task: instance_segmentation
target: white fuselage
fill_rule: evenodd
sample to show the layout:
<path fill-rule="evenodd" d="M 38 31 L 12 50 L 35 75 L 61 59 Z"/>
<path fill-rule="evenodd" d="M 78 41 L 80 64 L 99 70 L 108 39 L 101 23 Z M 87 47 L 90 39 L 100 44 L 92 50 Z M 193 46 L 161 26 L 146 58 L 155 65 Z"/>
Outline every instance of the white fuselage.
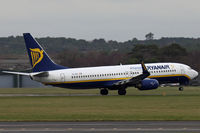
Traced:
<path fill-rule="evenodd" d="M 35 80 L 43 83 L 47 85 L 53 85 L 61 87 L 63 87 L 58 85 L 65 85 L 66 88 L 78 88 L 82 86 L 85 88 L 96 88 L 103 86 L 109 86 L 116 82 L 134 77 L 141 74 L 142 73 L 142 69 L 140 64 L 137 64 L 133 65 L 125 65 L 111 66 L 91 67 L 77 68 L 73 68 L 57 70 L 49 71 L 49 76 L 47 77 L 31 77 Z M 180 83 L 187 82 L 191 79 L 195 78 L 198 74 L 198 72 L 197 72 L 186 65 L 177 63 L 153 63 L 149 64 L 145 64 L 147 68 L 151 75 L 147 78 L 157 79 L 160 83 L 176 83 L 174 82 Z M 98 82 L 101 82 L 101 85 L 98 84 Z M 92 83 L 91 87 L 90 86 Z"/>

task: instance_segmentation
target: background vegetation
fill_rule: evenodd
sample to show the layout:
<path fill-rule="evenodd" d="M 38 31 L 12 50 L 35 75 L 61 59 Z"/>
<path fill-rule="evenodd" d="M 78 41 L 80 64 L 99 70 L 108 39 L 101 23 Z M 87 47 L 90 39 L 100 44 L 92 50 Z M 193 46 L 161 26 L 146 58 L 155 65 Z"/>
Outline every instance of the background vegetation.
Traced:
<path fill-rule="evenodd" d="M 200 55 L 200 38 L 171 38 L 163 37 L 159 39 L 153 39 L 153 33 L 150 33 L 145 36 L 147 40 L 139 40 L 136 38 L 123 42 L 119 42 L 111 40 L 107 41 L 103 39 L 95 39 L 91 41 L 81 40 L 83 39 L 66 38 L 62 37 L 56 38 L 49 37 L 41 38 L 37 38 L 37 41 L 41 43 L 44 48 L 57 63 L 70 67 L 83 67 L 88 66 L 111 65 L 123 64 L 138 63 L 142 59 L 146 62 L 175 62 L 184 63 L 189 65 L 195 69 L 199 71 L 200 69 L 200 60 L 197 59 Z M 24 40 L 22 36 L 12 36 L 8 37 L 0 37 L 0 43 L 1 49 L 0 56 L 0 60 L 3 58 L 21 58 L 28 59 L 26 54 L 26 50 L 24 44 Z"/>

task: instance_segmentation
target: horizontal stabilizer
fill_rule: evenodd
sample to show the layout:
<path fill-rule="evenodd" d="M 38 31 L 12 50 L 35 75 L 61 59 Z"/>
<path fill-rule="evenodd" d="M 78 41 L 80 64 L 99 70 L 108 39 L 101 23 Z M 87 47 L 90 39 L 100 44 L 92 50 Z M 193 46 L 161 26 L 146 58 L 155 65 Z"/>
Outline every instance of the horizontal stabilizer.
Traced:
<path fill-rule="evenodd" d="M 21 75 L 30 76 L 30 73 L 19 72 L 7 71 L 1 71 L 4 73 L 13 74 L 17 75 Z"/>
<path fill-rule="evenodd" d="M 40 72 L 36 74 L 31 74 L 32 76 L 39 77 L 48 77 L 49 76 L 49 72 Z"/>
<path fill-rule="evenodd" d="M 45 72 L 33 73 L 29 73 L 19 72 L 7 71 L 3 71 L 1 72 L 11 74 L 20 75 L 29 76 L 42 77 L 48 77 L 49 76 L 49 72 Z"/>

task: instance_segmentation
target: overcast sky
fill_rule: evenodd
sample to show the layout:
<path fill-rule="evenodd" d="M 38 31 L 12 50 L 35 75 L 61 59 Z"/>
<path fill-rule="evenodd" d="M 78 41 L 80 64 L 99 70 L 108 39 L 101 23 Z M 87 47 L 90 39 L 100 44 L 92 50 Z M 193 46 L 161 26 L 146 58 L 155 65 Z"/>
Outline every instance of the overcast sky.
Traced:
<path fill-rule="evenodd" d="M 24 32 L 30 32 L 36 37 L 44 37 L 48 36 L 55 37 L 70 37 L 80 39 L 92 40 L 95 38 L 104 38 L 107 40 L 113 40 L 124 41 L 129 40 L 135 37 L 139 39 L 144 39 L 145 34 L 151 32 L 155 34 L 155 38 L 166 37 L 200 37 L 200 0 L 0 0 L 0 36 L 20 35 Z"/>

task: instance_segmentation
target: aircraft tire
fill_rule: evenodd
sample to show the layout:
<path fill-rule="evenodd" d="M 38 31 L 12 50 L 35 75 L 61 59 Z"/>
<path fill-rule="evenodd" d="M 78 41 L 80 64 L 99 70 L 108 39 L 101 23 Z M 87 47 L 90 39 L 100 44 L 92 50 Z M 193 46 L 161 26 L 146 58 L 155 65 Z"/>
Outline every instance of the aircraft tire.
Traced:
<path fill-rule="evenodd" d="M 126 95 L 126 90 L 124 89 L 119 89 L 118 91 L 118 95 Z"/>
<path fill-rule="evenodd" d="M 179 87 L 179 91 L 183 91 L 185 89 L 183 87 Z"/>
<path fill-rule="evenodd" d="M 100 91 L 101 95 L 108 95 L 108 90 L 106 89 L 101 89 Z"/>

